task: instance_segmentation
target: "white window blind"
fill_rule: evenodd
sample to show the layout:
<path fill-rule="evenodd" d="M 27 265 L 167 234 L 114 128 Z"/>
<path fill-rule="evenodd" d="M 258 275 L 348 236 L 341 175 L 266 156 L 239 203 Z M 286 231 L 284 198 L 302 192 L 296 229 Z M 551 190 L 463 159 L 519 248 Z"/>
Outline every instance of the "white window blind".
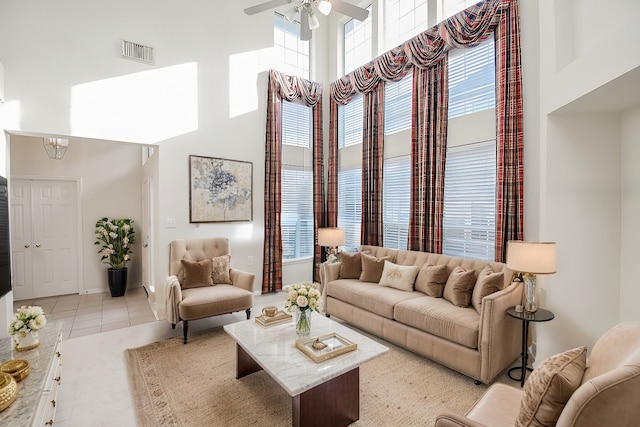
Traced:
<path fill-rule="evenodd" d="M 494 39 L 490 37 L 479 45 L 469 49 L 459 49 L 451 52 L 449 59 L 449 110 L 448 115 L 449 119 L 489 109 L 495 108 L 495 62 Z"/>
<path fill-rule="evenodd" d="M 306 148 L 311 148 L 312 131 L 311 133 L 312 125 L 312 110 L 309 106 L 287 101 L 282 101 L 282 144 Z"/>
<path fill-rule="evenodd" d="M 385 160 L 384 167 L 383 196 L 383 242 L 385 247 L 406 250 L 408 241 L 408 231 L 410 204 L 411 168 L 410 155 L 405 155 Z"/>
<path fill-rule="evenodd" d="M 385 0 L 384 7 L 385 23 L 384 30 L 385 46 L 387 50 L 391 49 L 405 42 L 428 28 L 427 23 L 427 0 Z"/>
<path fill-rule="evenodd" d="M 454 147 L 447 149 L 444 198 L 443 233 L 443 251 L 445 255 L 494 261 L 495 229 L 496 156 L 496 145 L 496 140 Z"/>
<path fill-rule="evenodd" d="M 363 96 L 359 94 L 354 96 L 351 102 L 345 105 L 340 105 L 338 108 L 338 147 L 342 148 L 362 143 L 363 133 Z"/>
<path fill-rule="evenodd" d="M 362 192 L 362 170 L 359 168 L 340 170 L 338 176 L 338 227 L 345 229 L 345 250 L 352 252 L 357 251 L 360 245 L 361 232 Z"/>
<path fill-rule="evenodd" d="M 291 22 L 282 15 L 278 13 L 274 13 L 274 53 L 275 63 L 273 67 L 288 74 L 310 79 L 310 60 L 309 41 L 299 40 L 300 24 L 297 22 Z"/>
<path fill-rule="evenodd" d="M 372 22 L 371 5 L 367 8 L 369 14 L 365 21 L 360 21 L 353 19 L 347 21 L 344 25 L 343 39 L 344 41 L 344 73 L 347 74 L 358 67 L 363 65 L 372 60 Z"/>
<path fill-rule="evenodd" d="M 282 203 L 281 212 L 281 222 L 283 259 L 292 259 L 312 256 L 314 239 L 313 220 L 313 201 L 312 172 L 310 168 L 301 168 L 293 166 L 283 166 L 281 172 L 281 199 Z"/>
<path fill-rule="evenodd" d="M 385 84 L 384 94 L 385 98 L 384 105 L 384 127 L 385 135 L 389 135 L 404 130 L 411 129 L 412 113 L 412 74 L 411 72 L 401 80 L 394 82 L 390 82 Z"/>

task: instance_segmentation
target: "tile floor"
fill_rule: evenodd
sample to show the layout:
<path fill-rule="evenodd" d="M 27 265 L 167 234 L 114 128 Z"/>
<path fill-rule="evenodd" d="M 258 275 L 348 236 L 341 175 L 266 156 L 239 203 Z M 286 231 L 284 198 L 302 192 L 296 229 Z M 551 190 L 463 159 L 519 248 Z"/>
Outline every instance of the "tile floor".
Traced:
<path fill-rule="evenodd" d="M 69 336 L 62 341 L 62 379 L 58 397 L 58 406 L 54 426 L 62 427 L 99 426 L 108 427 L 113 426 L 134 427 L 135 421 L 124 361 L 124 350 L 141 346 L 167 338 L 182 335 L 182 329 L 179 324 L 174 330 L 165 320 L 140 322 L 146 316 L 141 299 L 147 304 L 147 310 L 151 311 L 145 297 L 129 295 L 128 291 L 120 310 L 126 306 L 130 325 L 125 325 L 125 319 L 115 320 L 111 305 L 115 304 L 108 295 L 90 298 L 96 309 L 99 305 L 97 301 L 101 301 L 100 324 L 95 320 L 88 322 L 83 316 L 88 303 L 87 298 L 79 298 L 74 316 L 60 317 L 69 328 Z M 190 333 L 246 319 L 243 312 L 224 315 L 192 322 L 189 326 Z M 252 316 L 259 314 L 265 305 L 276 305 L 282 308 L 286 297 L 281 292 L 255 296 Z M 66 297 L 61 297 L 51 308 L 51 315 L 73 310 L 61 310 L 67 304 Z M 59 302 L 59 311 L 54 310 Z M 114 324 L 123 325 L 117 328 Z"/>

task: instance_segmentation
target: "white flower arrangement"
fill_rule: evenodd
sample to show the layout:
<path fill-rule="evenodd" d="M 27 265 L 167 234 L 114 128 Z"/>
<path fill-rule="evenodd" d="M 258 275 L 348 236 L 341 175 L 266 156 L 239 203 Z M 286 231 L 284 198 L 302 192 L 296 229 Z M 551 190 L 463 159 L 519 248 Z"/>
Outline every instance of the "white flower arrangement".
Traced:
<path fill-rule="evenodd" d="M 132 246 L 135 242 L 134 230 L 132 224 L 135 221 L 128 219 L 116 219 L 110 220 L 107 218 L 102 218 L 96 222 L 96 245 L 101 245 L 101 250 L 97 253 L 102 255 L 101 261 L 109 264 L 112 269 L 121 269 L 125 268 L 127 262 L 131 260 L 129 253 L 132 252 Z"/>
<path fill-rule="evenodd" d="M 20 336 L 24 338 L 29 332 L 35 339 L 39 330 L 43 328 L 46 325 L 47 321 L 42 308 L 38 306 L 21 306 L 14 315 L 9 325 L 8 333 L 13 336 L 15 341 L 19 340 Z"/>
<path fill-rule="evenodd" d="M 309 310 L 319 312 L 322 310 L 322 305 L 320 300 L 321 294 L 319 290 L 319 285 L 315 283 L 305 282 L 301 282 L 284 288 L 288 293 L 288 297 L 285 302 L 285 309 L 291 313 L 296 307 L 302 311 Z"/>

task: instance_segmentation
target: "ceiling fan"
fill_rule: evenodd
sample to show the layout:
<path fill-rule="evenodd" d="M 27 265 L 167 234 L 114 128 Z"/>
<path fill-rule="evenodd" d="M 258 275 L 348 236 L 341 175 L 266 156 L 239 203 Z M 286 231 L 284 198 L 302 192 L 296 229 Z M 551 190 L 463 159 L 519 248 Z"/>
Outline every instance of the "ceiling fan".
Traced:
<path fill-rule="evenodd" d="M 341 0 L 270 0 L 243 10 L 248 15 L 252 15 L 287 4 L 293 4 L 292 8 L 283 14 L 291 22 L 299 19 L 301 25 L 300 36 L 300 40 L 310 40 L 312 35 L 312 30 L 319 28 L 319 22 L 314 13 L 317 11 L 327 16 L 333 10 L 344 15 L 351 17 L 359 21 L 363 21 L 368 17 L 369 11 Z"/>

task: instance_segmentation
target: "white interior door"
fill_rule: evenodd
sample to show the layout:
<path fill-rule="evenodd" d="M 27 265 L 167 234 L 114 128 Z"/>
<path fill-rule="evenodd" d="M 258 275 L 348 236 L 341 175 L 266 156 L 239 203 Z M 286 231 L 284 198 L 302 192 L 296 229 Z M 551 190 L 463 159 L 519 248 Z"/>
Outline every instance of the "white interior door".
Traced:
<path fill-rule="evenodd" d="M 22 231 L 12 237 L 12 251 L 14 255 L 15 299 L 34 298 L 75 293 L 79 292 L 77 244 L 78 222 L 77 214 L 78 200 L 76 181 L 54 180 L 22 180 L 18 179 L 11 182 L 12 200 L 12 216 L 11 221 L 16 223 L 15 229 Z M 30 199 L 30 212 L 26 210 L 27 204 L 26 199 Z M 21 285 L 16 284 L 20 275 Z M 14 185 L 16 190 L 14 207 Z"/>
<path fill-rule="evenodd" d="M 148 291 L 151 296 L 155 291 L 153 284 L 153 257 L 152 250 L 153 246 L 152 242 L 153 218 L 153 177 L 150 176 L 145 178 L 142 189 L 142 214 L 141 233 L 142 255 L 142 275 L 143 285 Z"/>

